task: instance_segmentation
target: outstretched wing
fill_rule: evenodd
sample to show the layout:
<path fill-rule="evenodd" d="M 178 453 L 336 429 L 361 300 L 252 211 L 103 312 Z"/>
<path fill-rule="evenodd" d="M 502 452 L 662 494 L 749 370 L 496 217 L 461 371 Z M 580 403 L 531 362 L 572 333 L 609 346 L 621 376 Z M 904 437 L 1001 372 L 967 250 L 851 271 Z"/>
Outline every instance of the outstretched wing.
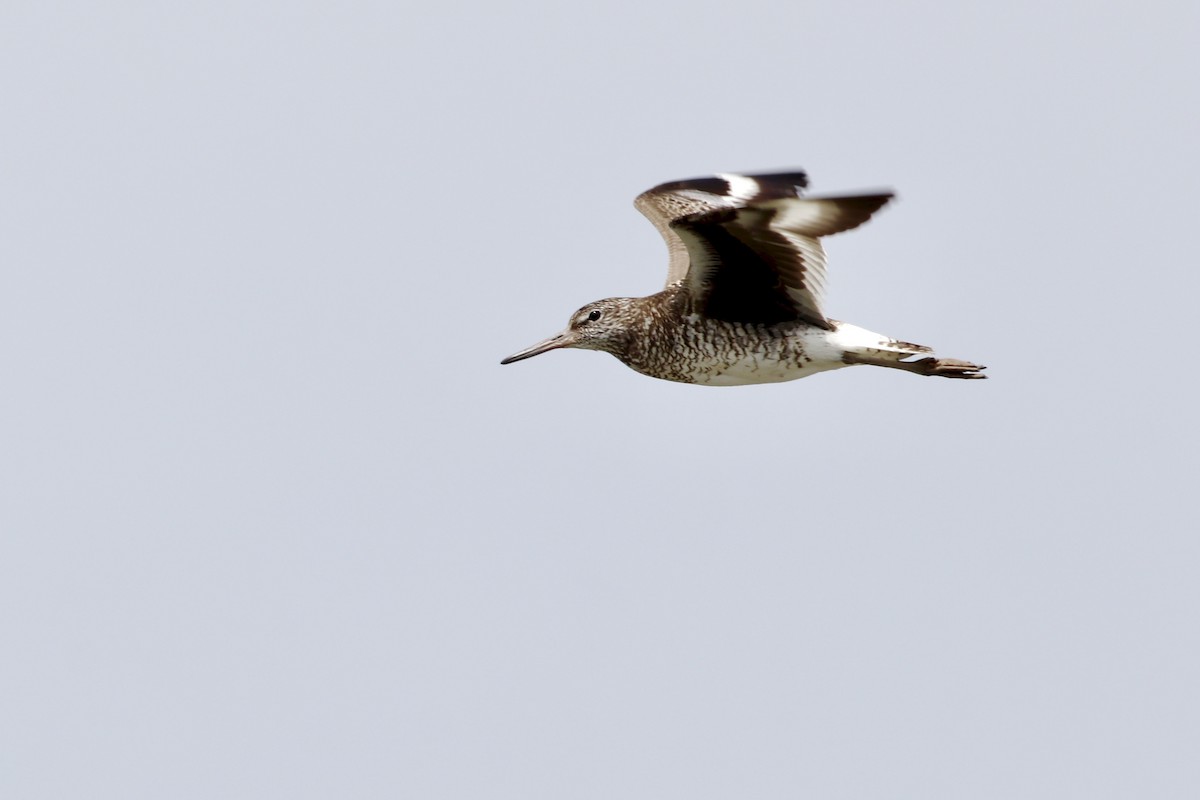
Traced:
<path fill-rule="evenodd" d="M 680 281 L 687 275 L 689 267 L 688 249 L 678 233 L 672 229 L 672 223 L 682 218 L 720 209 L 741 207 L 750 202 L 789 198 L 794 198 L 808 183 L 807 175 L 802 171 L 749 175 L 726 174 L 664 183 L 639 195 L 634 202 L 635 207 L 651 221 L 665 240 L 670 256 L 667 285 Z"/>
<path fill-rule="evenodd" d="M 668 224 L 682 242 L 690 265 L 684 278 L 699 312 L 717 319 L 745 322 L 779 322 L 799 319 L 831 330 L 822 308 L 827 260 L 819 238 L 860 226 L 894 196 L 889 192 L 855 196 L 816 198 L 754 196 L 746 190 L 747 200 L 737 198 L 720 206 L 677 217 Z M 763 176 L 744 176 L 743 180 L 760 182 Z"/>

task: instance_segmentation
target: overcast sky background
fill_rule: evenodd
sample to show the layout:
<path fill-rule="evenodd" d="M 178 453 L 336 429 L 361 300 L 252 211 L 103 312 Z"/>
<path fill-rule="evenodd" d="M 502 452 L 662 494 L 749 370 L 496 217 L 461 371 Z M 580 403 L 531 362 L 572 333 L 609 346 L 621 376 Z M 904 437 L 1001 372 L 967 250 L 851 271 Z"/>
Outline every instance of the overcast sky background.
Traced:
<path fill-rule="evenodd" d="M 1195 2 L 1018 2 L 529 3 L 7 3 L 0 17 L 0 795 L 9 798 L 1011 798 L 1200 797 L 1200 624 L 1196 340 L 1200 8 Z M 988 382 L 954 382 L 859 367 L 780 385 L 718 389 L 655 382 L 602 354 L 564 351 L 502 368 L 498 359 L 558 330 L 585 301 L 657 291 L 665 274 L 665 248 L 630 201 L 654 183 L 718 171 L 805 167 L 817 193 L 895 187 L 900 199 L 861 230 L 830 240 L 830 315 L 990 366 Z"/>

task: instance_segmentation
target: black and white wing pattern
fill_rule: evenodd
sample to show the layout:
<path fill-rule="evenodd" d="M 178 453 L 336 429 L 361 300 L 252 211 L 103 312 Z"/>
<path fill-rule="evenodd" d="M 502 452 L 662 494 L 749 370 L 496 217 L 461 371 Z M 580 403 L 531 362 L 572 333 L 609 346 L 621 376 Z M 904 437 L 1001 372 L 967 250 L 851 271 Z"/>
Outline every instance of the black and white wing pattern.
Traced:
<path fill-rule="evenodd" d="M 808 177 L 803 171 L 750 175 L 725 174 L 663 183 L 639 195 L 634 202 L 635 207 L 649 219 L 665 240 L 670 255 L 666 285 L 685 279 L 689 268 L 688 250 L 683 240 L 672 227 L 672 223 L 681 218 L 719 209 L 739 207 L 752 200 L 795 198 L 799 191 L 807 187 Z"/>
<path fill-rule="evenodd" d="M 638 197 L 638 205 L 663 233 L 671 250 L 671 280 L 683 280 L 699 314 L 728 321 L 768 323 L 801 320 L 826 329 L 833 328 L 822 311 L 826 261 L 820 238 L 860 226 L 893 197 L 891 192 L 846 197 L 802 198 L 798 192 L 808 183 L 803 172 L 756 175 L 729 175 L 665 184 Z M 692 211 L 681 212 L 689 201 Z M 668 219 L 665 231 L 659 220 Z M 681 246 L 672 243 L 671 233 Z M 656 216 L 646 209 L 653 206 Z"/>

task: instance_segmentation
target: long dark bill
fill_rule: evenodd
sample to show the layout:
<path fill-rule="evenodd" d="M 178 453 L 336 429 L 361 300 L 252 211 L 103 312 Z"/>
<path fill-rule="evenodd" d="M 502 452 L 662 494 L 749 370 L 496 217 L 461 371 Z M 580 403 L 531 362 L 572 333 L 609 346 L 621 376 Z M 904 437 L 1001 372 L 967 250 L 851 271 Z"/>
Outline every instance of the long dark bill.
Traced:
<path fill-rule="evenodd" d="M 573 343 L 573 338 L 565 332 L 556 335 L 520 351 L 504 359 L 499 363 L 503 365 L 526 359 L 556 349 L 568 347 Z"/>

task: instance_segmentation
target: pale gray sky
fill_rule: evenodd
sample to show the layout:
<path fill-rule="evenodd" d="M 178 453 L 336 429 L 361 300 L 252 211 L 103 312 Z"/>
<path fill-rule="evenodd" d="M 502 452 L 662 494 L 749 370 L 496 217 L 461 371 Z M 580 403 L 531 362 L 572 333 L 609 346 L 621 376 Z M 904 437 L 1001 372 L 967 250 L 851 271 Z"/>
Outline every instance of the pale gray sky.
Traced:
<path fill-rule="evenodd" d="M 1200 9 L 1180 2 L 546 3 L 9 3 L 0 14 L 0 530 L 0 796 L 15 798 L 861 798 L 1193 798 L 1200 795 L 1200 540 L 1195 366 Z M 598 353 L 564 352 L 501 368 L 498 359 L 559 329 L 584 301 L 658 290 L 666 251 L 631 199 L 657 182 L 718 171 L 805 167 L 818 193 L 894 187 L 901 198 L 862 230 L 830 240 L 831 315 L 989 365 L 991 381 L 953 382 L 860 368 L 778 385 L 715 390 L 653 381 Z"/>

